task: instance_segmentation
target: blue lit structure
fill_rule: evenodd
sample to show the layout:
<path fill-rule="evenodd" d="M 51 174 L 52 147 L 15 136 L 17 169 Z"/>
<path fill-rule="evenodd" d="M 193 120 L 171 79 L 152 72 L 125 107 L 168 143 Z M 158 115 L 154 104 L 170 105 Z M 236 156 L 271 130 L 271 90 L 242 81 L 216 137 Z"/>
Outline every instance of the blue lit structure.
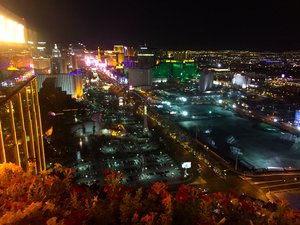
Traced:
<path fill-rule="evenodd" d="M 295 127 L 300 127 L 300 110 L 296 110 L 295 115 L 295 119 L 294 123 Z"/>

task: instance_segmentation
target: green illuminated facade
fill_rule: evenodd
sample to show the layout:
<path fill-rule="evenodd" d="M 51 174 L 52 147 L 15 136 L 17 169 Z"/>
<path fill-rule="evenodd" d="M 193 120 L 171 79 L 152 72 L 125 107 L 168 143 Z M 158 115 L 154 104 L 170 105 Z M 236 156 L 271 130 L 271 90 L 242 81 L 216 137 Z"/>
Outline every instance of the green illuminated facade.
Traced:
<path fill-rule="evenodd" d="M 196 63 L 192 60 L 165 60 L 163 61 L 162 61 L 153 69 L 152 73 L 152 77 L 153 79 L 166 78 L 175 78 L 179 80 L 181 82 L 187 82 L 192 78 L 199 76 L 199 74 L 197 70 Z"/>

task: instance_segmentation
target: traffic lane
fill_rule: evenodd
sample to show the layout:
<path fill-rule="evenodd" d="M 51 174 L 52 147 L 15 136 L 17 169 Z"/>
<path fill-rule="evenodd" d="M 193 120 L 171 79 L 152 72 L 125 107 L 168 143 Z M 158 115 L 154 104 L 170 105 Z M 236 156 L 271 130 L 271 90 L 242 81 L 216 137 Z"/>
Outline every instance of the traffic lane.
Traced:
<path fill-rule="evenodd" d="M 263 189 L 267 191 L 275 192 L 279 192 L 290 191 L 300 190 L 300 183 L 281 183 L 283 184 L 278 184 L 274 185 L 261 187 L 261 189 Z"/>
<path fill-rule="evenodd" d="M 249 179 L 253 182 L 264 182 L 280 180 L 282 181 L 286 180 L 287 181 L 300 181 L 300 174 L 279 174 L 277 175 L 264 175 L 256 177 L 249 177 Z"/>
<path fill-rule="evenodd" d="M 213 170 L 209 167 L 203 164 L 201 172 L 201 176 L 206 182 L 203 186 L 204 188 L 208 190 L 209 193 L 216 192 L 233 192 L 237 194 L 238 195 L 240 195 L 244 193 L 255 198 L 260 199 L 264 201 L 267 201 L 266 195 L 266 192 L 250 184 L 249 182 L 242 179 L 234 173 L 228 171 L 227 176 L 226 174 L 226 179 L 224 179 L 216 175 Z"/>

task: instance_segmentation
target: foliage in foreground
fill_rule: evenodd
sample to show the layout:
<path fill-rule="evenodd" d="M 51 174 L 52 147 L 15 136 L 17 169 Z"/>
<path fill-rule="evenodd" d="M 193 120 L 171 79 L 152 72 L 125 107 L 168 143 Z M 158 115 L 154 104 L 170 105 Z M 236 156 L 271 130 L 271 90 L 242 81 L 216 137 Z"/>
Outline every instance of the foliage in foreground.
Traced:
<path fill-rule="evenodd" d="M 0 164 L 0 224 L 41 224 L 54 225 L 101 224 L 108 225 L 112 224 L 157 225 L 186 224 L 191 225 L 195 224 L 208 225 L 212 224 L 257 225 L 261 224 L 276 225 L 291 225 L 300 224 L 300 217 L 299 213 L 291 209 L 287 205 L 280 202 L 264 204 L 245 196 L 237 196 L 231 193 L 221 193 L 205 194 L 201 190 L 184 185 L 179 188 L 174 197 L 167 191 L 167 185 L 163 183 L 156 183 L 148 190 L 139 189 L 133 190 L 126 186 L 121 185 L 122 175 L 116 172 L 107 171 L 104 186 L 93 191 L 86 187 L 79 186 L 73 183 L 73 175 L 72 170 L 57 164 L 53 168 L 38 175 L 34 175 L 31 171 L 25 172 L 19 167 L 11 163 Z"/>

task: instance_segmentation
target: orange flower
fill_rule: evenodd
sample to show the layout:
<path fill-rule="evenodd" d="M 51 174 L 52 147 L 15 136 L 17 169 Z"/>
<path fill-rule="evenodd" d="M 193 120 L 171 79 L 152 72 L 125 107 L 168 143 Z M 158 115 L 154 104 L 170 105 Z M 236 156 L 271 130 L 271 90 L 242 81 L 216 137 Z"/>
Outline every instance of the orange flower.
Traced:
<path fill-rule="evenodd" d="M 153 185 L 150 190 L 151 191 L 158 195 L 166 191 L 167 187 L 167 185 L 163 183 L 157 182 L 154 184 Z"/>
<path fill-rule="evenodd" d="M 52 185 L 54 182 L 55 178 L 53 177 L 49 177 L 44 180 L 44 184 L 48 185 Z"/>
<path fill-rule="evenodd" d="M 166 207 L 170 205 L 171 204 L 172 198 L 170 194 L 169 194 L 162 200 L 162 204 Z"/>
<path fill-rule="evenodd" d="M 143 222 L 150 225 L 151 224 L 153 224 L 154 219 L 157 214 L 158 213 L 152 212 L 150 212 L 150 215 L 148 214 L 141 218 L 141 222 Z"/>
<path fill-rule="evenodd" d="M 148 222 L 152 220 L 152 217 L 151 216 L 147 214 L 146 216 L 145 214 L 145 216 L 141 218 L 141 222 Z"/>

